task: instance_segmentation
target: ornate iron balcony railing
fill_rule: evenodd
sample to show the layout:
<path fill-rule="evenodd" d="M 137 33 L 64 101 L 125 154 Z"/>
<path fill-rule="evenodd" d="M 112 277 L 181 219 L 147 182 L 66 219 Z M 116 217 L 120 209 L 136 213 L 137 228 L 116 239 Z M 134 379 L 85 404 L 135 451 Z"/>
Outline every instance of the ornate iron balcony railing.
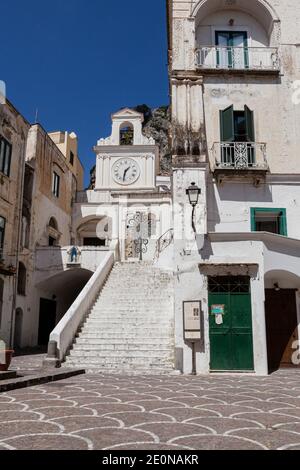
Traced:
<path fill-rule="evenodd" d="M 203 69 L 238 70 L 276 71 L 280 71 L 280 62 L 278 48 L 262 47 L 231 47 L 209 46 L 206 46 L 196 49 L 196 67 Z"/>
<path fill-rule="evenodd" d="M 212 150 L 213 150 L 215 165 L 215 169 L 253 170 L 261 170 L 268 171 L 268 165 L 266 153 L 266 143 L 240 142 L 219 142 L 214 144 Z"/>

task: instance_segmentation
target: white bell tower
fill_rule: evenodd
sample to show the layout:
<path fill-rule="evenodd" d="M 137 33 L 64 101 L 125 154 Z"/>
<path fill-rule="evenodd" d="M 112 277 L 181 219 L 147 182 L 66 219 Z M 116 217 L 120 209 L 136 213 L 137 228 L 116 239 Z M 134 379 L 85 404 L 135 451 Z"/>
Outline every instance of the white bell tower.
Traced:
<path fill-rule="evenodd" d="M 142 130 L 144 115 L 128 108 L 125 108 L 112 115 L 112 132 L 111 136 L 105 139 L 100 139 L 94 149 L 97 156 L 96 167 L 96 177 L 95 190 L 130 192 L 154 190 L 156 186 L 156 179 L 159 169 L 159 150 L 153 138 L 149 138 L 143 135 Z"/>

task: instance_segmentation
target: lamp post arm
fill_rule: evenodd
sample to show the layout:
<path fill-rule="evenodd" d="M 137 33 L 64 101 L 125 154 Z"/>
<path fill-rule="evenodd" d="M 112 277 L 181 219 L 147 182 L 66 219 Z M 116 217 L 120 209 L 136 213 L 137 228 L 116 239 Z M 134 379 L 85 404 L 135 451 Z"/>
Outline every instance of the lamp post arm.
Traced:
<path fill-rule="evenodd" d="M 193 205 L 192 212 L 192 226 L 194 233 L 196 233 L 195 218 L 195 211 L 196 207 L 197 206 Z"/>

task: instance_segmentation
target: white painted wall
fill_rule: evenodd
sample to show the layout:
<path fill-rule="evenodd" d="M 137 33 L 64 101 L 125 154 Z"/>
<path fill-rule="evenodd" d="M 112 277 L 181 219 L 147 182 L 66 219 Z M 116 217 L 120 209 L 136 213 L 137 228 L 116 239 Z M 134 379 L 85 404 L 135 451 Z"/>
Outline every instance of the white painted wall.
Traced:
<path fill-rule="evenodd" d="M 285 208 L 287 213 L 287 224 L 288 236 L 296 239 L 300 239 L 300 179 L 295 178 L 291 179 L 283 175 L 275 181 L 272 177 L 268 178 L 266 182 L 257 187 L 246 181 L 240 181 L 232 180 L 220 185 L 208 180 L 208 197 L 207 201 L 208 217 L 208 231 L 225 232 L 251 232 L 251 208 Z"/>

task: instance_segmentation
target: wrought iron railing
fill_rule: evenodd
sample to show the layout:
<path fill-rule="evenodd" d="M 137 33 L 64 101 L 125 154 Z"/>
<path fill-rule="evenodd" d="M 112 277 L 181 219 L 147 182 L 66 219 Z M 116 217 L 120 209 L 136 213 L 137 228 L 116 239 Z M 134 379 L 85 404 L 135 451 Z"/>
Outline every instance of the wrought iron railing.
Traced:
<path fill-rule="evenodd" d="M 157 241 L 156 244 L 156 248 L 154 258 L 154 262 L 158 260 L 160 255 L 165 249 L 169 247 L 174 240 L 174 229 L 170 229 L 164 233 Z"/>
<path fill-rule="evenodd" d="M 196 67 L 205 69 L 236 70 L 263 70 L 280 71 L 280 62 L 278 48 L 262 47 L 231 47 L 209 46 L 205 46 L 197 49 L 196 52 Z"/>
<path fill-rule="evenodd" d="M 214 144 L 212 149 L 215 163 L 215 168 L 225 169 L 248 170 L 252 169 L 255 170 L 268 170 L 268 165 L 266 151 L 266 143 L 240 142 L 219 142 Z"/>

